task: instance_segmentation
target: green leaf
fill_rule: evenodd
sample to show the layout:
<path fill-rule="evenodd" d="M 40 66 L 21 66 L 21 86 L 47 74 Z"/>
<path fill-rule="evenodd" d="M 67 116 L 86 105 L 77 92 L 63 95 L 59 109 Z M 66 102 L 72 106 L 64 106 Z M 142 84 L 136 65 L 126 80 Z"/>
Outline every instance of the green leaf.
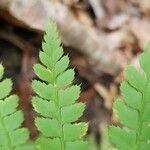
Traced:
<path fill-rule="evenodd" d="M 9 96 L 9 95 L 11 91 L 12 83 L 10 79 L 6 79 L 0 82 L 0 99 L 1 97 L 0 104 L 0 150 L 23 150 L 23 147 L 28 144 L 29 138 L 29 133 L 28 129 L 22 128 L 21 127 L 23 120 L 24 122 L 23 112 L 17 109 L 19 101 L 18 97 L 15 95 L 13 95 Z M 25 147 L 33 150 L 34 150 L 32 144 L 29 144 L 32 146 Z"/>
<path fill-rule="evenodd" d="M 139 118 L 138 113 L 137 111 L 132 109 L 128 107 L 121 101 L 115 101 L 114 106 L 114 108 L 116 111 L 121 123 L 126 126 L 132 129 L 137 129 L 138 127 L 138 120 Z"/>
<path fill-rule="evenodd" d="M 35 64 L 37 65 L 34 65 L 34 71 L 38 77 L 44 81 L 46 81 L 50 83 L 52 83 L 53 79 L 53 77 L 52 72 L 48 69 L 47 69 L 43 66 L 39 64 Z"/>
<path fill-rule="evenodd" d="M 145 108 L 143 112 L 143 117 L 142 121 L 144 122 L 148 122 L 150 119 L 150 101 L 148 101 L 145 106 Z"/>
<path fill-rule="evenodd" d="M 33 80 L 32 85 L 33 90 L 41 97 L 44 99 L 51 100 L 55 99 L 54 98 L 54 87 L 50 84 L 48 85 L 39 81 L 35 80 Z"/>
<path fill-rule="evenodd" d="M 109 128 L 109 132 L 112 143 L 116 145 L 117 148 L 123 150 L 134 150 L 134 146 L 136 142 L 135 139 L 136 135 L 134 131 L 132 132 L 133 131 L 128 131 L 128 132 L 124 130 L 117 127 L 112 126 Z"/>
<path fill-rule="evenodd" d="M 62 73 L 67 69 L 69 64 L 69 60 L 68 56 L 65 56 L 63 57 L 56 63 L 55 68 L 55 74 L 56 76 L 60 74 L 61 73 Z"/>
<path fill-rule="evenodd" d="M 5 131 L 4 132 L 1 122 L 0 124 L 0 134 L 1 132 L 0 137 L 0 146 L 7 146 L 9 144 L 9 140 L 7 135 Z"/>
<path fill-rule="evenodd" d="M 9 147 L 10 146 L 2 146 L 1 148 L 0 146 L 0 150 L 10 150 Z"/>
<path fill-rule="evenodd" d="M 59 48 L 55 49 L 52 59 L 53 59 L 54 64 L 56 64 L 56 62 L 60 59 L 63 54 L 63 49 L 61 45 Z"/>
<path fill-rule="evenodd" d="M 78 86 L 73 86 L 71 87 L 70 87 L 64 90 L 60 90 L 59 94 L 59 98 L 60 106 L 61 107 L 67 106 L 75 103 L 75 101 L 79 98 L 80 92 L 80 87 Z"/>
<path fill-rule="evenodd" d="M 72 142 L 67 142 L 66 145 L 66 149 L 64 150 L 87 150 L 88 149 L 88 145 L 87 142 L 79 141 L 76 141 Z"/>
<path fill-rule="evenodd" d="M 50 69 L 52 68 L 50 58 L 47 54 L 41 51 L 40 50 L 39 56 L 40 60 L 43 64 L 44 65 Z"/>
<path fill-rule="evenodd" d="M 0 115 L 3 117 L 11 114 L 15 112 L 16 110 L 17 105 L 18 107 L 18 102 L 19 100 L 17 96 L 15 95 L 13 95 L 8 97 L 4 100 L 6 101 L 0 101 Z"/>
<path fill-rule="evenodd" d="M 137 71 L 133 66 L 128 66 L 126 70 L 126 76 L 127 80 L 131 83 L 130 84 L 142 92 L 143 91 L 146 84 L 147 78 L 146 80 L 146 75 L 142 72 Z"/>
<path fill-rule="evenodd" d="M 121 127 L 110 127 L 109 130 L 110 137 L 112 142 L 118 150 L 149 150 L 150 148 L 150 143 L 149 145 L 150 137 L 150 128 L 149 124 L 150 120 L 150 66 L 150 43 L 147 48 L 140 57 L 140 62 L 141 70 L 137 71 L 134 67 L 130 66 L 126 69 L 126 83 L 124 80 L 121 86 L 121 93 L 123 97 L 123 101 L 115 101 L 113 107 L 116 112 L 118 116 L 118 118 L 121 123 Z"/>
<path fill-rule="evenodd" d="M 0 63 L 0 81 L 2 79 L 4 72 L 4 68 Z"/>
<path fill-rule="evenodd" d="M 33 106 L 36 111 L 37 112 L 43 116 L 43 117 L 56 118 L 57 118 L 58 114 L 55 104 L 53 101 L 49 101 L 51 102 L 42 99 L 36 96 L 37 97 L 33 97 L 32 100 L 32 102 Z"/>
<path fill-rule="evenodd" d="M 150 144 L 147 142 L 141 142 L 140 149 L 141 150 L 150 150 Z"/>
<path fill-rule="evenodd" d="M 42 150 L 47 150 L 48 147 L 50 150 L 60 150 L 61 148 L 61 142 L 59 138 L 50 139 L 48 138 L 40 138 L 36 141 L 36 145 L 37 149 Z"/>
<path fill-rule="evenodd" d="M 140 56 L 140 64 L 144 71 L 147 75 L 149 78 L 150 76 L 150 66 L 149 68 L 150 60 L 150 46 L 147 46 L 147 48 L 144 53 Z"/>
<path fill-rule="evenodd" d="M 25 145 L 18 146 L 14 149 L 17 150 L 36 150 L 34 145 L 32 144 L 27 144 Z"/>
<path fill-rule="evenodd" d="M 77 124 L 65 124 L 63 128 L 65 141 L 73 141 L 81 139 L 86 133 L 87 131 L 87 127 L 88 127 L 86 123 L 79 123 Z"/>
<path fill-rule="evenodd" d="M 2 99 L 6 97 L 10 94 L 12 86 L 12 83 L 10 79 L 6 79 L 1 82 L 0 83 L 0 99 Z"/>
<path fill-rule="evenodd" d="M 58 86 L 59 87 L 64 87 L 72 83 L 72 82 L 74 78 L 74 73 L 73 69 L 70 69 L 66 71 L 62 74 L 58 76 L 56 83 Z"/>
<path fill-rule="evenodd" d="M 149 90 L 150 92 L 150 81 L 147 81 L 146 88 L 145 89 L 145 93 L 144 91 L 145 95 L 145 102 L 148 102 L 149 100 L 150 94 Z"/>
<path fill-rule="evenodd" d="M 57 26 L 55 22 L 51 21 L 48 25 L 48 28 L 47 26 L 44 38 L 44 42 L 41 44 L 47 45 L 47 47 L 43 47 L 43 51 L 49 55 L 50 57 L 52 54 L 53 53 L 57 50 L 55 48 L 57 47 L 58 48 L 60 47 L 61 41 L 59 37 L 59 34 L 57 30 Z"/>
<path fill-rule="evenodd" d="M 60 135 L 59 124 L 57 120 L 55 119 L 48 119 L 40 118 L 36 118 L 35 123 L 39 130 L 40 131 L 41 131 L 44 136 L 49 137 L 59 137 Z"/>
<path fill-rule="evenodd" d="M 18 129 L 14 131 L 11 131 L 9 134 L 11 141 L 12 145 L 15 146 L 16 146 L 26 143 L 29 137 L 29 133 L 27 129 L 23 128 L 19 129 Z"/>
<path fill-rule="evenodd" d="M 24 120 L 23 115 L 24 114 L 20 111 L 18 111 L 13 114 L 9 116 L 6 116 L 4 119 L 4 123 L 7 130 L 7 131 L 11 131 L 17 129 L 19 126 L 20 128 L 20 126 Z"/>
<path fill-rule="evenodd" d="M 141 140 L 146 142 L 149 141 L 150 137 L 150 127 L 148 123 L 144 123 L 142 127 Z"/>
<path fill-rule="evenodd" d="M 62 116 L 62 122 L 65 123 L 69 123 L 74 122 L 80 117 L 81 117 L 82 114 L 84 110 L 84 106 L 83 103 L 76 103 L 78 104 L 74 104 L 69 106 L 63 107 L 61 112 Z"/>
<path fill-rule="evenodd" d="M 54 65 L 59 59 L 63 54 L 63 50 L 61 46 L 60 47 L 61 41 L 59 37 L 59 33 L 58 35 L 56 24 L 53 22 L 51 22 L 48 26 L 47 31 L 46 29 L 46 33 L 44 37 L 44 42 L 42 44 L 42 48 L 45 53 L 52 59 L 50 59 L 51 63 L 51 66 L 55 66 Z"/>
<path fill-rule="evenodd" d="M 36 140 L 36 148 L 40 150 L 45 150 L 49 149 L 54 150 L 72 150 L 77 148 L 82 150 L 87 149 L 87 144 L 83 142 L 82 137 L 86 134 L 87 128 L 87 124 L 83 123 L 75 123 L 81 116 L 86 106 L 82 103 L 78 103 L 75 101 L 79 98 L 80 92 L 80 87 L 71 85 L 74 79 L 74 74 L 75 74 L 73 69 L 68 69 L 69 64 L 69 60 L 68 56 L 64 56 L 60 38 L 58 33 L 57 28 L 55 23 L 51 21 L 46 31 L 42 45 L 42 51 L 40 51 L 39 55 L 41 63 L 39 66 L 39 64 L 35 65 L 34 70 L 37 75 L 41 81 L 34 80 L 32 83 L 32 87 L 37 96 L 32 98 L 32 104 L 35 111 L 40 114 L 35 120 L 35 124 L 39 132 L 41 137 Z"/>
<path fill-rule="evenodd" d="M 131 107 L 139 110 L 141 109 L 142 94 L 142 93 L 139 92 L 135 89 L 131 87 L 128 83 L 124 81 L 124 83 L 123 81 L 120 88 L 121 92 L 121 93 L 123 97 L 125 102 Z"/>

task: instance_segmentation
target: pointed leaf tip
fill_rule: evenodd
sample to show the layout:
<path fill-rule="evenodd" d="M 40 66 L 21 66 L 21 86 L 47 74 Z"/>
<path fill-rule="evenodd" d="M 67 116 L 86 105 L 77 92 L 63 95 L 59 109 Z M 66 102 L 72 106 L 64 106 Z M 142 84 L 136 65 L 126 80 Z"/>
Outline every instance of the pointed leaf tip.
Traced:
<path fill-rule="evenodd" d="M 4 67 L 0 64 L 0 81 L 2 79 L 4 71 Z"/>

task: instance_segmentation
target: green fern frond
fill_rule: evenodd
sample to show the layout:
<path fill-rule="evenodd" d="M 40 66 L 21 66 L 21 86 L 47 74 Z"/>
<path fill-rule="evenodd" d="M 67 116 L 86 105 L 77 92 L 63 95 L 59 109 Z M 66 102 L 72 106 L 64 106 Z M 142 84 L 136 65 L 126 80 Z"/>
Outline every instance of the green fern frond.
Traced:
<path fill-rule="evenodd" d="M 109 128 L 109 132 L 112 143 L 120 150 L 150 150 L 150 45 L 148 45 L 148 46 L 144 52 L 140 57 L 139 61 L 140 65 L 143 70 L 139 71 L 133 67 L 132 66 L 128 66 L 126 70 L 126 81 L 123 81 L 120 88 L 123 98 L 123 100 L 118 100 L 114 102 L 114 108 L 120 121 L 120 122 L 123 126 L 122 128 L 118 127 L 112 126 Z"/>
<path fill-rule="evenodd" d="M 23 114 L 22 111 L 18 110 L 17 111 L 18 103 L 19 98 L 15 95 L 13 95 L 9 96 L 12 87 L 12 83 L 10 79 L 6 79 L 0 82 L 0 150 L 26 150 L 26 149 L 30 150 L 34 150 L 34 147 L 30 144 L 27 143 L 29 139 L 29 132 L 28 130 L 24 128 L 20 128 L 21 125 L 24 120 Z M 2 79 L 4 71 L 4 69 L 2 65 L 0 65 L 0 80 Z"/>
<path fill-rule="evenodd" d="M 41 64 L 34 65 L 34 71 L 41 81 L 34 80 L 32 83 L 32 87 L 35 92 L 38 95 L 32 98 L 32 103 L 35 111 L 39 113 L 39 117 L 35 118 L 35 123 L 37 127 L 41 134 L 37 141 L 37 148 L 41 150 L 76 150 L 78 149 L 83 150 L 87 150 L 87 142 L 83 141 L 82 138 L 86 133 L 87 129 L 87 123 L 75 123 L 82 114 L 85 107 L 83 103 L 76 103 L 76 101 L 79 97 L 80 91 L 80 87 L 75 85 L 71 85 L 74 78 L 74 69 L 67 69 L 69 65 L 69 60 L 68 56 L 63 56 L 63 49 L 61 45 L 61 41 L 58 34 L 56 25 L 54 22 L 50 22 L 46 31 L 42 45 L 42 49 L 39 54 L 39 59 L 40 57 Z"/>

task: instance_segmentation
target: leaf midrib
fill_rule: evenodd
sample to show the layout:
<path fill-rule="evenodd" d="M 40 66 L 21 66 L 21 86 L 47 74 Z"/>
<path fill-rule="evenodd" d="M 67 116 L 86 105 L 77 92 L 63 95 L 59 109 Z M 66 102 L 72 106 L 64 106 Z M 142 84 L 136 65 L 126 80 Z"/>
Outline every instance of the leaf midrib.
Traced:
<path fill-rule="evenodd" d="M 140 141 L 142 131 L 143 123 L 143 117 L 146 104 L 147 100 L 146 102 L 146 93 L 147 89 L 150 79 L 150 77 L 148 77 L 147 80 L 145 87 L 142 93 L 142 101 L 141 105 L 142 105 L 140 112 L 139 110 L 139 114 L 140 118 L 139 116 L 139 122 L 138 133 L 136 135 L 136 150 L 140 150 L 141 139 Z"/>
<path fill-rule="evenodd" d="M 52 71 L 53 73 L 53 82 L 54 80 L 53 85 L 55 88 L 55 92 L 56 98 L 55 96 L 56 100 L 54 100 L 56 106 L 58 111 L 58 120 L 57 118 L 59 125 L 59 127 L 61 132 L 60 136 L 61 146 L 61 150 L 65 150 L 64 137 L 63 125 L 62 120 L 61 108 L 59 106 L 59 97 L 58 92 L 59 92 L 56 82 L 57 77 L 55 75 L 54 70 Z"/>

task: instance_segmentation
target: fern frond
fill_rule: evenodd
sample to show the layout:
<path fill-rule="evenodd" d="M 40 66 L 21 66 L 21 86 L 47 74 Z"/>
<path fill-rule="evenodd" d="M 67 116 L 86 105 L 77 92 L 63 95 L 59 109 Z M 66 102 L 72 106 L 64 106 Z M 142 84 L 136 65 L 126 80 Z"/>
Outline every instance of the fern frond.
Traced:
<path fill-rule="evenodd" d="M 123 100 L 118 100 L 114 102 L 114 110 L 115 110 L 120 121 L 123 127 L 122 128 L 118 127 L 112 126 L 109 128 L 109 132 L 112 143 L 120 150 L 149 150 L 150 148 L 150 142 L 149 144 L 150 138 L 150 86 L 150 45 L 148 45 L 148 46 L 141 56 L 139 60 L 141 68 L 144 70 L 139 71 L 132 66 L 128 66 L 126 70 L 126 80 L 122 82 L 120 89 L 121 89 L 121 93 L 123 97 Z"/>
<path fill-rule="evenodd" d="M 80 91 L 80 87 L 75 85 L 71 85 L 74 78 L 74 69 L 67 69 L 69 65 L 69 60 L 68 56 L 63 56 L 63 49 L 61 45 L 61 41 L 58 34 L 56 24 L 51 21 L 47 29 L 42 46 L 42 50 L 40 51 L 39 56 L 41 63 L 34 66 L 34 71 L 41 81 L 34 80 L 32 83 L 32 87 L 35 92 L 38 95 L 32 98 L 32 103 L 35 110 L 39 113 L 39 117 L 35 118 L 35 123 L 37 127 L 41 134 L 40 138 L 38 138 L 37 142 L 37 148 L 41 150 L 76 150 L 78 149 L 83 150 L 87 150 L 87 143 L 82 140 L 82 137 L 86 134 L 87 128 L 87 123 L 75 123 L 82 114 L 85 107 L 83 103 L 76 103 L 76 101 L 79 97 Z"/>
<path fill-rule="evenodd" d="M 20 128 L 21 125 L 24 120 L 23 114 L 22 111 L 18 110 L 17 111 L 18 103 L 19 98 L 15 95 L 13 95 L 9 96 L 12 87 L 12 83 L 10 79 L 6 79 L 0 82 L 0 150 L 23 150 L 27 149 L 30 150 L 34 150 L 34 146 L 31 146 L 33 145 L 27 143 L 29 139 L 29 132 L 28 130 L 24 128 Z M 4 69 L 2 65 L 0 65 L 0 80 L 2 79 L 3 75 Z"/>

